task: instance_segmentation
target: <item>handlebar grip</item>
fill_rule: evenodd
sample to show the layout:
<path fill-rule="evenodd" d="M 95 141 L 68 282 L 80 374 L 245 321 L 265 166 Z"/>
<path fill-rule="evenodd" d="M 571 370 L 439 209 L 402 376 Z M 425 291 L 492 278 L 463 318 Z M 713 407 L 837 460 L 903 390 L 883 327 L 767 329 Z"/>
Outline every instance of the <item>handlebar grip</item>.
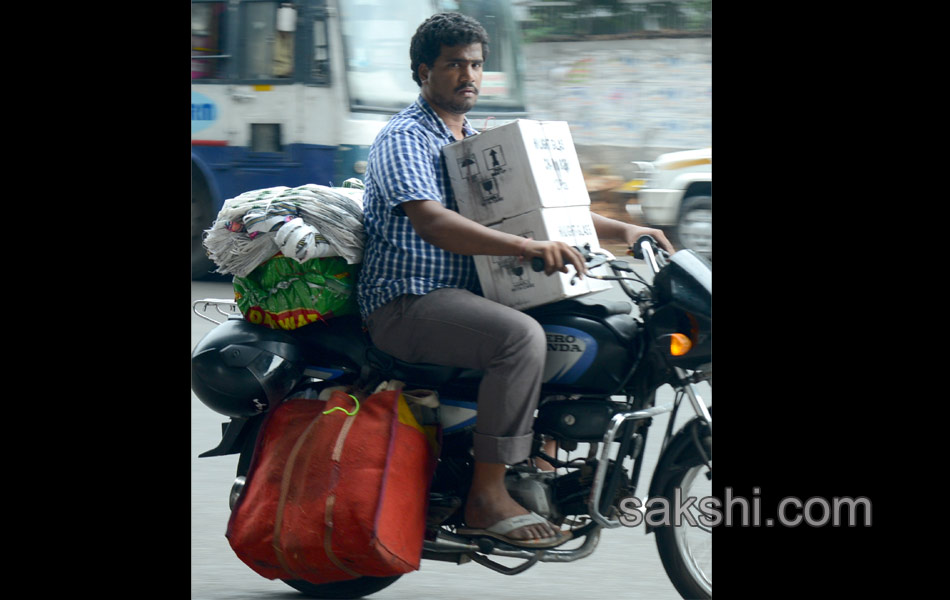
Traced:
<path fill-rule="evenodd" d="M 589 244 L 587 244 L 583 247 L 576 246 L 573 248 L 579 252 L 587 263 L 589 264 L 592 259 Z M 540 257 L 533 257 L 531 260 L 531 268 L 536 272 L 544 271 L 545 267 L 544 259 Z"/>
<path fill-rule="evenodd" d="M 656 253 L 657 245 L 656 240 L 652 236 L 644 235 L 639 237 L 631 248 L 633 256 L 638 259 L 644 259 L 642 248 L 642 243 L 649 243 Z"/>

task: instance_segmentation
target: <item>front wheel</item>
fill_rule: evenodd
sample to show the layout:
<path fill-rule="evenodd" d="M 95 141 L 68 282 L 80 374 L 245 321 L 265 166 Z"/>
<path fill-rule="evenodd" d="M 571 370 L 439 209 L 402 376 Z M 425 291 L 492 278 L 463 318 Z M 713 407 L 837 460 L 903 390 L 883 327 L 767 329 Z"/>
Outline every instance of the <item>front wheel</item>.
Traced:
<path fill-rule="evenodd" d="M 658 551 L 665 569 L 673 585 L 684 598 L 712 598 L 712 529 L 703 519 L 698 507 L 700 499 L 712 497 L 711 466 L 711 436 L 701 439 L 696 439 L 697 444 L 701 444 L 702 452 L 697 448 L 685 456 L 673 466 L 671 476 L 666 482 L 660 495 L 668 502 L 670 507 L 676 507 L 675 501 L 683 504 L 694 498 L 690 512 L 694 519 L 681 518 L 679 523 L 671 522 L 655 530 Z"/>

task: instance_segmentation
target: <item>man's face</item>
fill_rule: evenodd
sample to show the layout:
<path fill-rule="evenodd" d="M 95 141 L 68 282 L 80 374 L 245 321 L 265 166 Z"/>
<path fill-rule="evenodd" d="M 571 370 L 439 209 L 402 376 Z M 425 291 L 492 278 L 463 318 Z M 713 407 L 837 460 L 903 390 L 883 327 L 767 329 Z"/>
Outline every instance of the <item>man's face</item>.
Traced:
<path fill-rule="evenodd" d="M 483 61 L 482 46 L 479 42 L 471 45 L 447 46 L 443 45 L 440 54 L 431 68 L 424 64 L 419 69 L 423 97 L 436 108 L 458 115 L 465 114 L 474 107 L 481 86 Z"/>

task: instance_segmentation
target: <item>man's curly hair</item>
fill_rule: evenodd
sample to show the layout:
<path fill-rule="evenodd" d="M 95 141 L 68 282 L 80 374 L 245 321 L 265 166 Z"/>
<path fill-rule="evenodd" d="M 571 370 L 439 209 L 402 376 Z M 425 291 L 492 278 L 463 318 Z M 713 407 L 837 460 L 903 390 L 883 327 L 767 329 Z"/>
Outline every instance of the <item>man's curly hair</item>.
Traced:
<path fill-rule="evenodd" d="M 468 16 L 452 12 L 434 14 L 419 26 L 411 41 L 410 52 L 412 75 L 415 82 L 421 87 L 421 81 L 418 74 L 419 65 L 425 64 L 431 68 L 440 54 L 442 45 L 450 46 L 465 45 L 481 42 L 483 51 L 483 58 L 487 60 L 489 45 L 489 38 L 487 32 L 477 20 Z"/>

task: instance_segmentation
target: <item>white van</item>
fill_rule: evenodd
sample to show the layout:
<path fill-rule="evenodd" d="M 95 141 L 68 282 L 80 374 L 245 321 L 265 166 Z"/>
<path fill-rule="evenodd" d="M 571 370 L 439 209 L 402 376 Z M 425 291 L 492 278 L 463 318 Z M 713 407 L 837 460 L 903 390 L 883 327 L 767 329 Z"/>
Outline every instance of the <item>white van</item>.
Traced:
<path fill-rule="evenodd" d="M 644 181 L 635 196 L 627 205 L 627 211 L 636 221 L 664 228 L 672 234 L 672 241 L 678 247 L 691 249 L 711 260 L 712 244 L 711 163 L 711 148 L 665 153 L 652 162 L 633 162 L 638 171 L 636 178 Z"/>

